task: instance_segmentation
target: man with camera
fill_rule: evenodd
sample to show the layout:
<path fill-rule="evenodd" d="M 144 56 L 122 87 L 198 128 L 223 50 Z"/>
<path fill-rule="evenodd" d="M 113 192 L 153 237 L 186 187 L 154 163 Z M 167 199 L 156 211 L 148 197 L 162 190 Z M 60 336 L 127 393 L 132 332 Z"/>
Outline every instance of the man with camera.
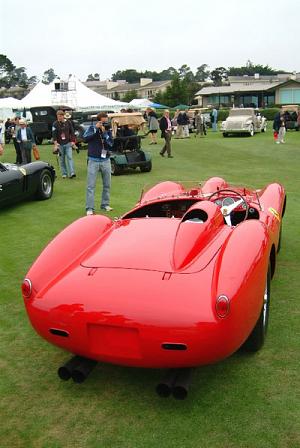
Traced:
<path fill-rule="evenodd" d="M 112 136 L 107 114 L 104 112 L 100 112 L 97 116 L 97 121 L 95 125 L 91 125 L 85 132 L 83 136 L 84 141 L 88 143 L 88 157 L 87 180 L 86 205 L 86 215 L 93 215 L 95 208 L 94 203 L 95 190 L 98 173 L 100 172 L 102 177 L 102 187 L 101 209 L 107 211 L 111 211 L 110 202 L 111 173 L 110 152 L 109 151 L 113 144 Z"/>
<path fill-rule="evenodd" d="M 70 121 L 65 119 L 65 114 L 63 110 L 58 110 L 56 114 L 58 119 L 53 123 L 52 130 L 52 136 L 54 144 L 54 148 L 53 153 L 59 155 L 59 159 L 62 176 L 65 179 L 68 175 L 70 179 L 76 177 L 72 153 L 72 147 L 76 148 L 75 141 L 75 136 L 73 127 Z"/>

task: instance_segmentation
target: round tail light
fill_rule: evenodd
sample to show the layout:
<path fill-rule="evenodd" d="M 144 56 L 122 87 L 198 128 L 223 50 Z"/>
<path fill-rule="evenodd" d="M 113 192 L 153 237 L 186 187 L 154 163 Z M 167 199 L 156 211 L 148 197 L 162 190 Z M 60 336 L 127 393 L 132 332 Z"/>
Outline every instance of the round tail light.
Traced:
<path fill-rule="evenodd" d="M 25 278 L 23 282 L 21 287 L 22 291 L 23 297 L 28 298 L 31 296 L 32 290 L 32 285 L 31 281 L 27 278 Z"/>
<path fill-rule="evenodd" d="M 220 295 L 217 299 L 216 304 L 216 310 L 218 317 L 223 318 L 225 318 L 229 313 L 230 307 L 230 303 L 228 297 L 224 295 Z"/>

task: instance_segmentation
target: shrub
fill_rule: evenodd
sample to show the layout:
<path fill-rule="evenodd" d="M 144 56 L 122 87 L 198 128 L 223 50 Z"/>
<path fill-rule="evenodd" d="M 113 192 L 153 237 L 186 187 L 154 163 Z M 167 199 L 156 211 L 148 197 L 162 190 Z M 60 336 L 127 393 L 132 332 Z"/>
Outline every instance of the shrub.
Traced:
<path fill-rule="evenodd" d="M 268 119 L 266 120 L 273 121 L 275 116 L 275 115 L 279 110 L 280 112 L 280 108 L 273 107 L 275 108 L 270 108 L 262 109 L 260 110 L 261 114 L 262 115 Z"/>

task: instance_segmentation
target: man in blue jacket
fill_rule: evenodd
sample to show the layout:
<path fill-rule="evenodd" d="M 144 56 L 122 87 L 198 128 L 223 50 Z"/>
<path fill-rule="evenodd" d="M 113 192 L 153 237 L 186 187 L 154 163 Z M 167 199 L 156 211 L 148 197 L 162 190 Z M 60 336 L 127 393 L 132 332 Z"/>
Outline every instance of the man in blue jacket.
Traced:
<path fill-rule="evenodd" d="M 91 125 L 85 132 L 83 136 L 84 141 L 88 143 L 88 162 L 87 181 L 86 204 L 86 215 L 93 215 L 95 209 L 94 202 L 95 190 L 98 172 L 101 172 L 103 189 L 102 190 L 101 209 L 108 211 L 114 210 L 110 206 L 111 169 L 110 157 L 110 153 L 109 151 L 113 143 L 111 131 L 108 124 L 108 117 L 106 113 L 100 112 L 97 116 L 97 122 L 95 125 Z"/>

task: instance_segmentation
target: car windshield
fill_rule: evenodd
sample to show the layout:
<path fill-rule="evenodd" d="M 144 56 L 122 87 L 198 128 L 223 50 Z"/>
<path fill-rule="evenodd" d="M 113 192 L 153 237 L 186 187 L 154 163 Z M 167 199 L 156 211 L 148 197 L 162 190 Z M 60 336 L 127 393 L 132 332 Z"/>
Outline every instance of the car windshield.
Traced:
<path fill-rule="evenodd" d="M 230 118 L 231 117 L 242 116 L 246 116 L 253 115 L 253 110 L 251 109 L 231 109 L 229 113 Z"/>

